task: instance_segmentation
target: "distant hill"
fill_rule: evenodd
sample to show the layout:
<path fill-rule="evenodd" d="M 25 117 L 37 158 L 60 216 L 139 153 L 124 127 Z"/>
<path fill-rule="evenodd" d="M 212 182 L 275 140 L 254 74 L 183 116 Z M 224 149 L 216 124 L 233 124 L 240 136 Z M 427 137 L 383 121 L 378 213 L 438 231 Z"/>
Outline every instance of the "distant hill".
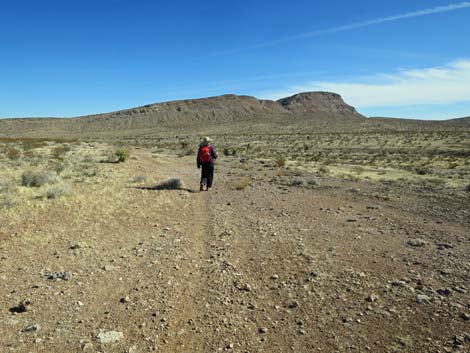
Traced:
<path fill-rule="evenodd" d="M 230 127 L 240 130 L 245 130 L 256 126 L 261 129 L 274 125 L 288 126 L 307 125 L 346 125 L 366 119 L 351 106 L 345 103 L 339 94 L 325 92 L 305 92 L 275 101 L 269 100 L 261 100 L 251 96 L 227 95 L 198 99 L 181 100 L 159 103 L 108 113 L 72 118 L 38 118 L 6 119 L 0 120 L 0 135 L 7 136 L 68 136 L 125 135 L 138 132 L 178 130 L 182 129 L 203 131 L 208 129 L 214 131 L 219 127 L 225 128 Z"/>
<path fill-rule="evenodd" d="M 43 137 L 110 137 L 164 134 L 172 133 L 185 134 L 211 133 L 216 134 L 283 133 L 296 132 L 305 133 L 371 130 L 420 130 L 450 128 L 470 128 L 470 117 L 443 121 L 428 121 L 405 119 L 381 118 L 367 118 L 357 112 L 355 108 L 344 102 L 339 94 L 328 92 L 304 92 L 275 101 L 258 99 L 254 97 L 230 94 L 206 98 L 181 100 L 153 104 L 109 113 L 91 115 L 73 118 L 36 118 L 0 119 L 0 136 Z"/>

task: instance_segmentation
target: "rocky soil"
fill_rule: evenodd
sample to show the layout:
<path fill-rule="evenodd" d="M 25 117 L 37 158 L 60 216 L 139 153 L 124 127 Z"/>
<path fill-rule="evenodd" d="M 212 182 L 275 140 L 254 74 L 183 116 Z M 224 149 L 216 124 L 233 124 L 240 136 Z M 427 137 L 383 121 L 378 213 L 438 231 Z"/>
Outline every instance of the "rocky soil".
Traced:
<path fill-rule="evenodd" d="M 19 214 L 0 214 L 0 352 L 251 352 L 470 352 L 470 236 L 468 219 L 462 218 L 469 205 L 457 202 L 446 205 L 448 213 L 436 219 L 432 204 L 422 202 L 419 195 L 406 195 L 406 204 L 371 198 L 365 184 L 360 192 L 346 184 L 321 181 L 313 186 L 281 183 L 272 166 L 261 164 L 247 168 L 235 158 L 222 161 L 216 167 L 215 188 L 209 192 L 196 192 L 198 172 L 193 157 L 154 156 L 141 149 L 126 163 L 105 165 L 106 182 L 79 185 L 74 193 L 80 196 L 62 200 L 54 200 Z M 171 177 L 180 177 L 188 187 L 184 190 L 152 190 L 152 185 L 134 186 L 127 181 L 138 174 L 164 180 Z"/>

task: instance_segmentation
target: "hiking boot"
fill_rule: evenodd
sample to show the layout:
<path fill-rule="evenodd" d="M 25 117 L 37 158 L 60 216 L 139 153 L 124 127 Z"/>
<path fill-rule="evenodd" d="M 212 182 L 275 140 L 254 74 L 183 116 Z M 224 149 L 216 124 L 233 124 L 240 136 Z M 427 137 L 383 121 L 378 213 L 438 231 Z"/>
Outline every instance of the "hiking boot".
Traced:
<path fill-rule="evenodd" d="M 203 191 L 203 185 L 201 183 L 200 187 L 200 191 Z"/>

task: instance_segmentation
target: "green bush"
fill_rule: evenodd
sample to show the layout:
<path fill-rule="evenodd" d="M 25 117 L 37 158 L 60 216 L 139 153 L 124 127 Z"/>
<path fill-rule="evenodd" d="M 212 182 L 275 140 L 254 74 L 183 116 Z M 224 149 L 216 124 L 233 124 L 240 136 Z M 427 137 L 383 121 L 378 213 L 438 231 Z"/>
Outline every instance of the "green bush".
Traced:
<path fill-rule="evenodd" d="M 117 157 L 117 161 L 120 162 L 125 162 L 129 157 L 129 152 L 127 149 L 123 148 L 119 148 L 115 153 Z"/>

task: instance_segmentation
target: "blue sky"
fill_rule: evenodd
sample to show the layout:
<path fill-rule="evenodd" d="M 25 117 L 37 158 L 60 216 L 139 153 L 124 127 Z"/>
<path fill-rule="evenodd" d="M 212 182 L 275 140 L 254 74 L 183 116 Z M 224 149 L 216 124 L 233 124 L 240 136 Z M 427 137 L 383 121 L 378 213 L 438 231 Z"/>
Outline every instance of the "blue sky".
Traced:
<path fill-rule="evenodd" d="M 470 116 L 470 2 L 421 0 L 345 1 L 334 0 L 324 1 L 299 0 L 283 1 L 141 1 L 82 0 L 78 1 L 18 1 L 2 3 L 0 17 L 0 117 L 49 116 L 73 116 L 110 111 L 167 100 L 202 97 L 228 93 L 252 95 L 260 98 L 275 99 L 306 90 L 330 90 L 342 94 L 346 101 L 368 116 L 387 116 L 430 119 Z"/>

